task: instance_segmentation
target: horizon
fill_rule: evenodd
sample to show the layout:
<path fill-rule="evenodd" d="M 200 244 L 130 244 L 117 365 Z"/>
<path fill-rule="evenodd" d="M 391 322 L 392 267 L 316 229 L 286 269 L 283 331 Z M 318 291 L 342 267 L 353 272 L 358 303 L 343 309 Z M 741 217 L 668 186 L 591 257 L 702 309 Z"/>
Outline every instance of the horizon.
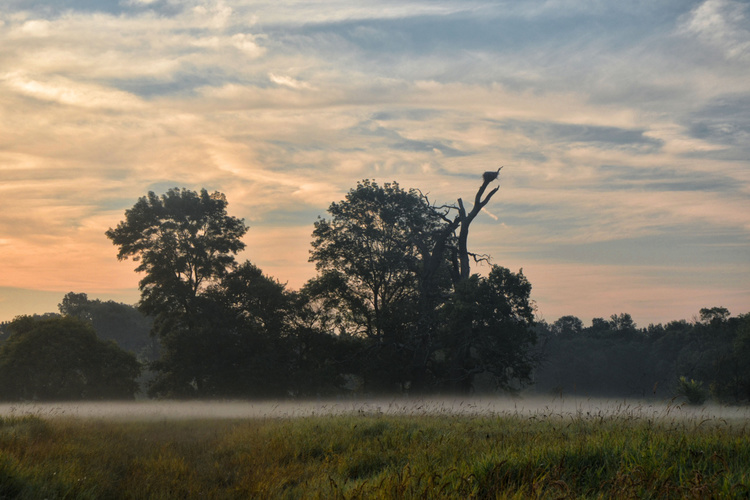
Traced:
<path fill-rule="evenodd" d="M 26 312 L 15 314 L 11 316 L 0 316 L 0 324 L 10 322 L 18 316 L 28 316 L 52 314 L 60 314 L 58 307 L 65 294 L 58 295 L 58 292 L 20 291 L 29 295 L 17 302 L 26 305 Z M 112 301 L 138 308 L 139 292 L 135 290 L 121 294 L 113 293 L 96 296 L 83 292 L 71 290 L 65 293 L 86 293 L 89 300 L 99 300 L 103 302 Z M 689 317 L 675 318 L 664 321 L 641 323 L 635 317 L 633 319 L 637 329 L 645 329 L 652 325 L 661 325 L 665 326 L 669 323 L 675 321 L 685 321 L 694 324 L 700 323 L 700 309 Z M 615 313 L 607 315 L 592 316 L 591 318 L 580 317 L 573 314 L 564 314 L 553 319 L 544 318 L 538 315 L 534 318 L 537 322 L 545 321 L 549 326 L 562 316 L 575 316 L 582 320 L 584 328 L 591 327 L 594 319 L 602 319 L 610 321 Z M 730 317 L 737 317 L 743 315 L 750 314 L 750 311 L 743 311 L 739 312 L 730 310 Z M 31 310 L 39 307 L 39 304 L 46 304 L 47 311 Z M 135 300 L 128 300 L 128 298 L 135 293 Z M 46 300 L 40 300 L 39 295 L 44 295 Z M 713 307 L 724 307 L 722 306 L 709 306 Z"/>
<path fill-rule="evenodd" d="M 223 192 L 227 196 L 229 214 L 244 219 L 250 227 L 237 261 L 250 260 L 268 275 L 296 290 L 316 273 L 308 259 L 313 223 L 363 178 L 419 189 L 439 204 L 473 199 L 484 172 L 502 166 L 497 194 L 472 225 L 468 248 L 515 272 L 521 268 L 531 284 L 538 317 L 550 323 L 568 314 L 585 322 L 627 312 L 639 327 L 697 317 L 701 308 L 726 307 L 733 316 L 750 312 L 750 47 L 750 3 L 728 0 L 628 4 L 577 0 L 394 2 L 262 2 L 243 0 L 122 0 L 10 1 L 0 14 L 0 189 L 0 322 L 24 314 L 55 312 L 66 292 L 86 293 L 90 298 L 134 304 L 139 298 L 134 262 L 116 260 L 116 249 L 104 235 L 141 196 L 175 187 Z"/>

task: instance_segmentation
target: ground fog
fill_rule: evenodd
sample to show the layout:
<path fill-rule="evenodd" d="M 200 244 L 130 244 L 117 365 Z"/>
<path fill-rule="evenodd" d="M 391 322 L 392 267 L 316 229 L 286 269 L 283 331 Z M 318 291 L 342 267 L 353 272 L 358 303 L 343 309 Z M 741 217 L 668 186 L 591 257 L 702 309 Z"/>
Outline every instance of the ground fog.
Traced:
<path fill-rule="evenodd" d="M 750 420 L 750 407 L 709 405 L 701 406 L 690 406 L 675 400 L 665 401 L 617 400 L 582 398 L 496 398 L 448 398 L 414 399 L 398 398 L 298 401 L 238 401 L 216 400 L 183 401 L 85 402 L 29 402 L 0 404 L 0 416 L 16 416 L 33 415 L 45 418 L 90 418 L 120 420 L 230 419 L 261 418 L 291 418 L 332 415 L 450 415 L 513 416 L 527 418 L 601 418 L 622 417 L 645 418 Z"/>

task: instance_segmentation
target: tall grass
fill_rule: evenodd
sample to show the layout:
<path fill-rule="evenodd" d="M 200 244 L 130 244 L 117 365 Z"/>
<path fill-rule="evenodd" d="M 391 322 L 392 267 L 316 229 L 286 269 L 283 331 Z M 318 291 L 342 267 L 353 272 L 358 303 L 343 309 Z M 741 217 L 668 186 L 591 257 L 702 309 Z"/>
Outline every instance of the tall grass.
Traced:
<path fill-rule="evenodd" d="M 609 415 L 539 413 L 534 415 L 388 415 L 364 413 L 347 415 L 235 420 L 171 420 L 131 422 L 74 418 L 7 417 L 0 420 L 0 498 L 462 498 L 674 498 L 747 497 L 750 493 L 750 444 L 746 421 L 728 421 L 712 418 L 643 418 L 624 413 Z"/>

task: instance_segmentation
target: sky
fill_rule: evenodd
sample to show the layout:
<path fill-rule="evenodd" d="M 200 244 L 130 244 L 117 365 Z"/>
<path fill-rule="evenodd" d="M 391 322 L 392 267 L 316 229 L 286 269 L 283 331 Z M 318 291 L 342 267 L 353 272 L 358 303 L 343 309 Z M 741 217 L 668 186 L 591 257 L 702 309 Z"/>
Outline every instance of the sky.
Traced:
<path fill-rule="evenodd" d="M 4 0 L 0 12 L 0 321 L 22 314 L 53 312 L 66 292 L 87 293 L 90 297 L 136 304 L 139 296 L 134 262 L 116 260 L 117 249 L 104 235 L 142 195 L 177 187 L 226 193 L 229 213 L 250 225 L 239 260 L 248 259 L 293 290 L 302 286 L 316 271 L 308 261 L 313 223 L 363 178 L 417 188 L 439 203 L 473 200 L 482 172 L 502 167 L 497 194 L 471 227 L 469 251 L 490 254 L 494 263 L 522 273 L 530 280 L 538 318 L 551 322 L 564 315 L 576 315 L 589 325 L 592 318 L 628 312 L 639 326 L 695 317 L 702 307 L 724 306 L 734 315 L 750 312 L 750 3 L 733 0 L 596 1 L 592 0 L 453 1 Z"/>

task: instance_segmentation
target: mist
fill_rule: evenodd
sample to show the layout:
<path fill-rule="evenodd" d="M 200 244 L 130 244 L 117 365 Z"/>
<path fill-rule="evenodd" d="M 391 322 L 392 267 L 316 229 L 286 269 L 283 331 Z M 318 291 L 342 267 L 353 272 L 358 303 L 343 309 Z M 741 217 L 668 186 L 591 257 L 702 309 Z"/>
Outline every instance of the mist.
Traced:
<path fill-rule="evenodd" d="M 0 417 L 32 415 L 47 419 L 67 418 L 136 421 L 208 419 L 288 419 L 321 416 L 460 416 L 515 417 L 534 419 L 588 419 L 621 418 L 674 420 L 678 419 L 715 420 L 741 420 L 750 418 L 750 408 L 745 406 L 727 406 L 712 404 L 693 406 L 675 400 L 655 401 L 633 399 L 513 397 L 437 398 L 422 399 L 396 397 L 392 398 L 289 401 L 202 400 L 180 401 L 167 401 L 149 400 L 130 402 L 29 402 L 0 404 Z"/>

